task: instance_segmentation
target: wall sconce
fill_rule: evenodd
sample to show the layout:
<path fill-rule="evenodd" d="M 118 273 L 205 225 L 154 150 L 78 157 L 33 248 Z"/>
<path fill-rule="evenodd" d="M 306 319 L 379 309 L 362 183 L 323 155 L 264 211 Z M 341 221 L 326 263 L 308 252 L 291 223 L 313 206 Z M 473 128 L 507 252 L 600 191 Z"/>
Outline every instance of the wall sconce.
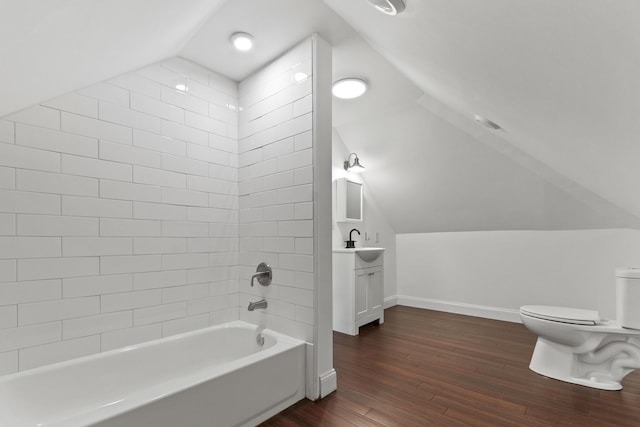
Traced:
<path fill-rule="evenodd" d="M 359 173 L 365 170 L 364 166 L 360 165 L 359 159 L 356 153 L 351 153 L 348 157 L 348 158 L 344 163 L 344 169 L 351 172 Z M 351 160 L 352 156 L 354 157 L 353 162 Z"/>

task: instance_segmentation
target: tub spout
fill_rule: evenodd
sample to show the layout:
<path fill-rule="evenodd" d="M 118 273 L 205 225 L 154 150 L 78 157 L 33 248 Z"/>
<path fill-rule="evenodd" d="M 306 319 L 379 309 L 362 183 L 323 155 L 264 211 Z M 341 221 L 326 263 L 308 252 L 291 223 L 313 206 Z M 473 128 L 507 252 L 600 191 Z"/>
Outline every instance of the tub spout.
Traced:
<path fill-rule="evenodd" d="M 261 300 L 256 302 L 250 302 L 248 306 L 248 311 L 253 311 L 256 309 L 266 309 L 268 304 L 267 305 L 267 301 L 264 299 Z"/>

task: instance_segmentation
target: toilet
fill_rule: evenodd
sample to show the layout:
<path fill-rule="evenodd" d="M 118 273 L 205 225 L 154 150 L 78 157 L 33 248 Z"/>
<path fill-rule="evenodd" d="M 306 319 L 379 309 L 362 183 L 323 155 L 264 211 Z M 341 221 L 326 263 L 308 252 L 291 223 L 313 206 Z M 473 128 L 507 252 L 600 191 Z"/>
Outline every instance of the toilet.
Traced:
<path fill-rule="evenodd" d="M 640 268 L 616 269 L 616 304 L 617 320 L 602 319 L 597 311 L 591 310 L 552 306 L 528 305 L 520 307 L 520 316 L 524 325 L 538 337 L 529 367 L 535 372 L 544 376 L 567 382 L 605 390 L 622 390 L 621 381 L 627 374 L 640 367 Z"/>

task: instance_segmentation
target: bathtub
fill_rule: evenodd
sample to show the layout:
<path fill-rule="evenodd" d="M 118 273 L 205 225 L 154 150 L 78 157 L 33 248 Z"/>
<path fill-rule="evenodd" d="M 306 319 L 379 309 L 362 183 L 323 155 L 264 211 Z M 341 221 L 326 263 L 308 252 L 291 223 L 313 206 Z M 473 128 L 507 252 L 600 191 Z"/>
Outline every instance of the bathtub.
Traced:
<path fill-rule="evenodd" d="M 247 426 L 257 424 L 303 398 L 305 394 L 305 343 L 269 330 L 263 330 L 264 344 L 260 347 L 256 341 L 258 327 L 241 321 L 234 322 L 199 330 L 0 377 L 0 427 L 43 426 L 69 427 L 82 426 L 118 427 L 144 426 L 165 427 L 190 426 Z"/>

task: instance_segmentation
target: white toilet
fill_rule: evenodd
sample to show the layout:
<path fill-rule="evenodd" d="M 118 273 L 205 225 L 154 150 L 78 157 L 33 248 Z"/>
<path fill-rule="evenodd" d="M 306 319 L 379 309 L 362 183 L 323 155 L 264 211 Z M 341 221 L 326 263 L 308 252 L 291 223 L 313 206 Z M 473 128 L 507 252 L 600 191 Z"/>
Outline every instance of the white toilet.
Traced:
<path fill-rule="evenodd" d="M 640 366 L 640 269 L 636 268 L 616 269 L 616 299 L 617 321 L 601 319 L 597 311 L 553 306 L 524 306 L 520 308 L 520 316 L 525 326 L 538 337 L 529 368 L 536 372 L 548 377 L 568 382 L 605 390 L 622 390 L 621 380 L 629 373 Z"/>

